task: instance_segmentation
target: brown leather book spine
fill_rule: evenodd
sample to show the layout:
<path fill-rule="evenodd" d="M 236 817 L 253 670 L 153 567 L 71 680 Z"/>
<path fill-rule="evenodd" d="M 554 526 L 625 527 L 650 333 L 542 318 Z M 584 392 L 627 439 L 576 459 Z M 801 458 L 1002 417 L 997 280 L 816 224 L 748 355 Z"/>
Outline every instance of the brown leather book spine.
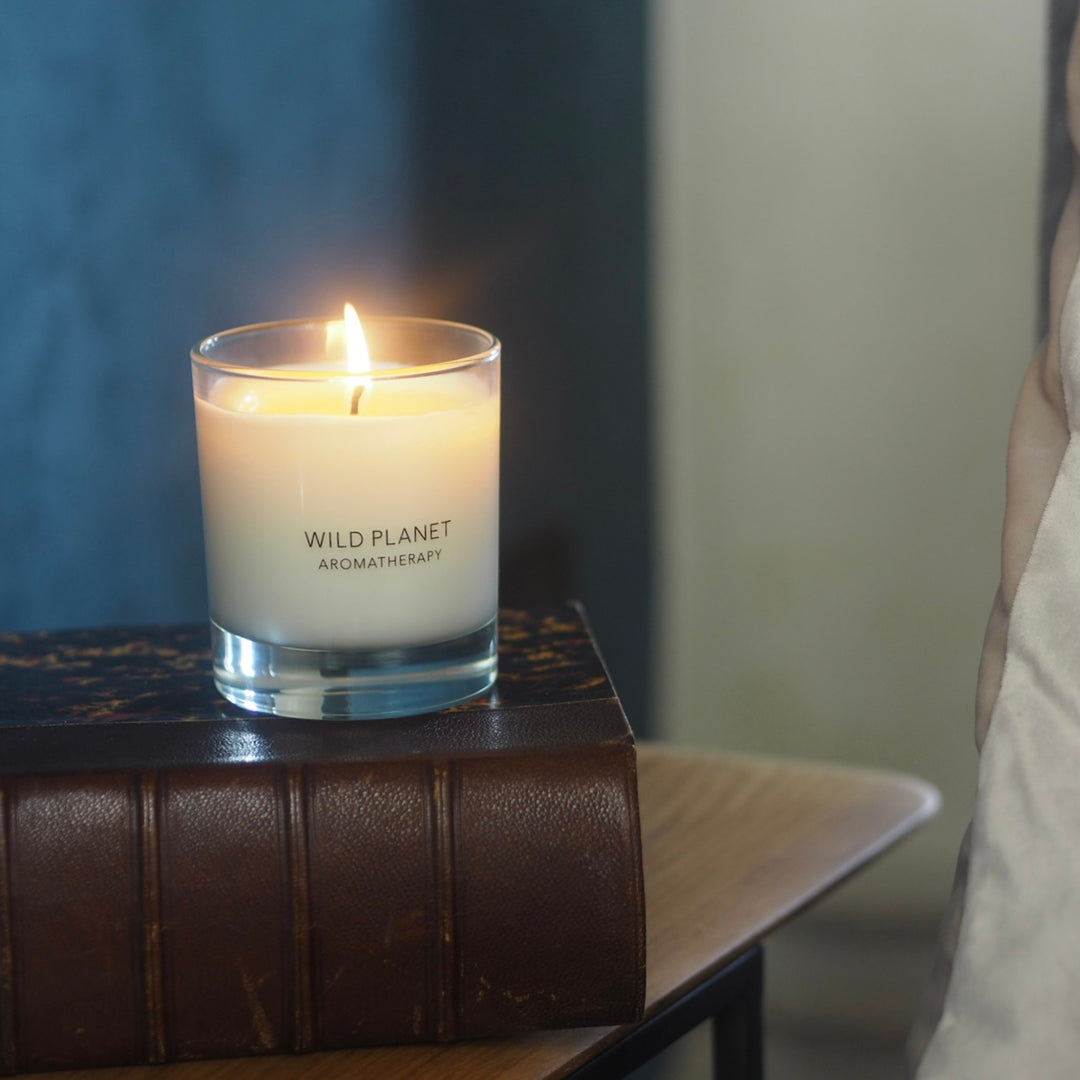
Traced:
<path fill-rule="evenodd" d="M 191 1059 L 502 1034 L 527 1028 L 620 1023 L 637 1017 L 644 999 L 644 925 L 633 745 L 616 741 L 585 747 L 325 764 L 245 765 L 4 777 L 0 782 L 4 840 L 0 871 L 0 1059 L 7 1072 Z"/>
<path fill-rule="evenodd" d="M 613 1024 L 637 1018 L 644 1002 L 644 916 L 633 738 L 579 607 L 501 612 L 500 682 L 492 695 L 445 712 L 384 722 L 323 724 L 251 715 L 223 703 L 212 689 L 205 627 L 116 628 L 0 636 L 0 1071 L 17 1072 L 499 1035 L 540 1027 Z"/>
<path fill-rule="evenodd" d="M 79 778 L 77 784 L 59 776 L 6 779 L 3 791 L 6 845 L 5 890 L 10 899 L 2 952 L 5 957 L 4 1014 L 0 1019 L 5 1065 L 14 1071 L 153 1060 L 147 1028 L 140 807 L 140 784 L 132 774 L 107 773 Z"/>

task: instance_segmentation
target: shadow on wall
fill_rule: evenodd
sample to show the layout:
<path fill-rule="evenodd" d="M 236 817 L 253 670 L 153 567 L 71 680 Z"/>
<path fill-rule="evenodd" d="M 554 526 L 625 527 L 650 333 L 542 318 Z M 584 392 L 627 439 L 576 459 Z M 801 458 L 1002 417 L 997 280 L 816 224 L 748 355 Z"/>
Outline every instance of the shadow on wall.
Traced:
<path fill-rule="evenodd" d="M 346 298 L 371 311 L 443 315 L 489 327 L 504 341 L 504 601 L 533 603 L 578 594 L 588 603 L 616 680 L 640 729 L 647 692 L 650 573 L 645 342 L 644 3 L 605 0 L 582 11 L 570 2 L 478 3 L 456 13 L 431 0 L 216 5 L 202 0 L 176 7 L 130 2 L 102 7 L 69 0 L 46 0 L 6 11 L 0 46 L 0 135 L 6 159 L 0 209 L 0 298 L 7 345 L 0 373 L 0 440 L 7 465 L 0 494 L 0 629 L 204 619 L 206 610 L 188 348 L 209 332 L 266 319 L 334 314 Z"/>

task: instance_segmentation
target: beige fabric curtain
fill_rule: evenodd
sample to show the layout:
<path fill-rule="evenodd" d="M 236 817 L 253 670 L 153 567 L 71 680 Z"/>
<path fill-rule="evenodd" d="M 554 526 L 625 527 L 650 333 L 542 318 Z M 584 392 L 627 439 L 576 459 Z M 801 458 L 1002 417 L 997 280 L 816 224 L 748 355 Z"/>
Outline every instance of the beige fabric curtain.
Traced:
<path fill-rule="evenodd" d="M 973 824 L 961 855 L 937 1002 L 913 1038 L 917 1054 L 925 1046 L 917 1080 L 1075 1077 L 1080 1075 L 1080 438 L 1080 275 L 1080 192 L 1074 180 L 1058 230 L 1051 259 L 1049 333 L 1024 379 L 1009 443 L 1001 583 L 988 626 L 978 684 L 976 734 L 981 753 L 979 783 Z M 1080 50 L 1074 35 L 1068 66 L 1069 128 L 1075 156 L 1080 142 Z"/>

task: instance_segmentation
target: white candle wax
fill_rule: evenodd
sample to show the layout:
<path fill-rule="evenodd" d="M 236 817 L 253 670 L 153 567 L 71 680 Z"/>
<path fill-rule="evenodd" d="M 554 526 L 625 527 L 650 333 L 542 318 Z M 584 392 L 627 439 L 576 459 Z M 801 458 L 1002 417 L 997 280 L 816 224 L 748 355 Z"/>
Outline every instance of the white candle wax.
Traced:
<path fill-rule="evenodd" d="M 195 399 L 212 619 L 231 633 L 265 643 L 317 649 L 393 648 L 448 640 L 479 628 L 495 617 L 497 605 L 499 404 L 486 375 L 469 369 L 428 375 L 367 380 L 356 415 L 349 414 L 352 391 L 361 381 L 341 378 L 314 381 L 226 376 Z"/>

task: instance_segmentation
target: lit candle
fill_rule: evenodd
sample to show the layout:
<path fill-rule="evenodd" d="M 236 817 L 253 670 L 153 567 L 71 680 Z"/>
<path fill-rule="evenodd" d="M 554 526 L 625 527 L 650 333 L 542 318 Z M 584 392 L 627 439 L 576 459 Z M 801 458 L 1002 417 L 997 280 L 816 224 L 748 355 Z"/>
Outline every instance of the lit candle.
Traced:
<path fill-rule="evenodd" d="M 497 608 L 499 383 L 499 343 L 481 330 L 427 320 L 371 320 L 371 354 L 354 311 L 343 321 L 275 324 L 218 334 L 193 351 L 197 424 L 216 679 L 226 697 L 250 707 L 302 715 L 395 715 L 461 700 L 486 688 L 494 677 L 494 622 Z"/>

